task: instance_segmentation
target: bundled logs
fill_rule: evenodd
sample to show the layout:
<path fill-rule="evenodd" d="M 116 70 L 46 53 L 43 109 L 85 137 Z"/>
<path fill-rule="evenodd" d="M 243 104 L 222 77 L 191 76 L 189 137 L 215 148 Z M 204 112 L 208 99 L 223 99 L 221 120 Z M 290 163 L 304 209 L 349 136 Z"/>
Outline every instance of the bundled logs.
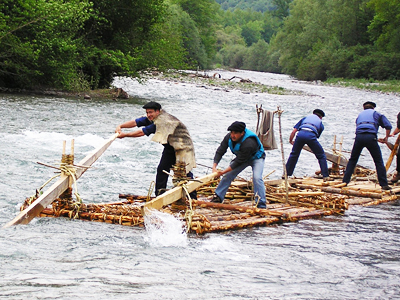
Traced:
<path fill-rule="evenodd" d="M 209 202 L 220 180 L 211 181 L 196 190 L 200 200 L 182 199 L 161 209 L 163 212 L 175 215 L 186 224 L 189 232 L 200 234 L 260 226 L 320 217 L 335 214 L 343 214 L 349 204 L 370 205 L 396 200 L 397 196 L 393 193 L 383 192 L 372 183 L 368 181 L 357 181 L 345 187 L 340 181 L 324 182 L 320 179 L 310 178 L 290 179 L 289 189 L 287 194 L 284 180 L 265 181 L 266 189 L 267 209 L 256 209 L 251 181 L 241 180 L 233 181 L 222 204 Z M 120 194 L 119 198 L 127 200 L 113 203 L 87 204 L 78 204 L 71 199 L 71 191 L 67 191 L 63 196 L 53 202 L 52 208 L 47 208 L 41 213 L 41 217 L 65 217 L 130 226 L 144 226 L 144 218 L 141 212 L 141 206 L 150 200 L 148 196 L 144 196 Z M 174 186 L 187 179 L 184 164 L 180 163 L 174 166 Z M 357 176 L 371 176 L 372 172 L 361 168 Z M 25 208 L 33 199 L 26 199 Z"/>

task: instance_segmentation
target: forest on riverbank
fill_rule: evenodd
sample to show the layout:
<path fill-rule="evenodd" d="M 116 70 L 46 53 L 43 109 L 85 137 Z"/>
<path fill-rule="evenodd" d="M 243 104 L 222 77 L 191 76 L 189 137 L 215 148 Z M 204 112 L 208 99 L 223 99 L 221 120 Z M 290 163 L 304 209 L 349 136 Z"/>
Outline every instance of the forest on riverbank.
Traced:
<path fill-rule="evenodd" d="M 288 74 L 302 80 L 325 80 L 333 78 L 362 79 L 367 81 L 400 79 L 400 0 L 173 0 L 3 0 L 0 4 L 0 88 L 53 89 L 76 91 L 109 87 L 115 76 L 138 76 L 144 70 L 155 69 L 159 70 L 182 69 L 205 70 L 218 67 L 244 69 Z"/>

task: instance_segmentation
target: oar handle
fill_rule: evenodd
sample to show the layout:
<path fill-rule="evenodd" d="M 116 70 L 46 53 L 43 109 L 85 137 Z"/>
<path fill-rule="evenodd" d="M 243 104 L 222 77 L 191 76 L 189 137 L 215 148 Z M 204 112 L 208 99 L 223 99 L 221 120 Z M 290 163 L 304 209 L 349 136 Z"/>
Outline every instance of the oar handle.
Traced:
<path fill-rule="evenodd" d="M 397 138 L 392 150 L 385 167 L 386 169 L 387 172 L 390 167 L 393 160 L 394 156 L 397 151 L 400 141 L 400 133 L 399 136 Z"/>

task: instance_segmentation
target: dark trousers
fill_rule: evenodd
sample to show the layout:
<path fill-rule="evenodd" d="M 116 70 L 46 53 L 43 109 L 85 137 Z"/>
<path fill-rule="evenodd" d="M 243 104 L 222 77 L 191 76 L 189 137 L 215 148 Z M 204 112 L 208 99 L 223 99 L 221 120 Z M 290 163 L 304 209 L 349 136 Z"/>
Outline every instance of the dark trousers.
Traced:
<path fill-rule="evenodd" d="M 357 134 L 355 140 L 352 150 L 350 158 L 346 167 L 346 170 L 343 178 L 343 182 L 349 183 L 359 158 L 364 147 L 368 149 L 374 161 L 376 169 L 378 179 L 380 186 L 387 186 L 388 184 L 386 170 L 383 161 L 380 147 L 379 147 L 376 134 L 368 133 L 363 133 L 361 134 Z"/>
<path fill-rule="evenodd" d="M 397 152 L 396 165 L 396 169 L 399 174 L 400 174 L 400 148 L 399 146 Z"/>
<path fill-rule="evenodd" d="M 321 170 L 323 177 L 328 177 L 329 175 L 326 157 L 325 153 L 322 147 L 318 141 L 315 133 L 308 131 L 304 130 L 300 130 L 297 134 L 293 147 L 288 160 L 286 164 L 287 175 L 292 176 L 299 157 L 304 145 L 307 144 L 310 148 L 318 160 Z"/>
<path fill-rule="evenodd" d="M 172 167 L 176 162 L 176 158 L 175 151 L 173 147 L 167 144 L 168 145 L 164 145 L 164 149 L 158 166 L 157 171 L 155 187 L 155 192 L 156 196 L 160 195 L 166 191 L 167 184 L 169 175 L 162 171 L 164 170 L 169 173 Z M 189 194 L 192 199 L 197 199 L 197 193 L 198 192 L 194 191 Z M 193 172 L 189 172 L 186 177 L 193 179 Z"/>

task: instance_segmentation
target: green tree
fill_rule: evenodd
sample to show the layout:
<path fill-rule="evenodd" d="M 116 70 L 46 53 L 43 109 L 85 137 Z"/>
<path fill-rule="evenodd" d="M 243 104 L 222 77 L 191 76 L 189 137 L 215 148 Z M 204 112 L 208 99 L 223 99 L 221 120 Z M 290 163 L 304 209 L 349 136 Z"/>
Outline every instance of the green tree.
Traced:
<path fill-rule="evenodd" d="M 269 11 L 273 9 L 273 7 L 272 0 L 216 0 L 216 2 L 220 4 L 222 9 L 227 10 L 231 10 L 233 11 L 237 9 L 242 10 L 246 10 L 250 9 L 254 11 L 261 12 Z"/>
<path fill-rule="evenodd" d="M 260 21 L 251 21 L 246 24 L 242 26 L 242 30 L 241 34 L 245 40 L 247 45 L 247 46 L 251 46 L 254 43 L 261 39 L 263 30 L 263 23 Z"/>
<path fill-rule="evenodd" d="M 276 7 L 275 8 L 272 12 L 272 15 L 278 18 L 278 19 L 282 20 L 289 16 L 289 4 L 294 0 L 272 0 L 272 4 Z"/>
<path fill-rule="evenodd" d="M 138 71 L 155 66 L 151 62 L 157 61 L 144 54 L 149 52 L 149 46 L 154 44 L 153 36 L 158 36 L 154 31 L 158 24 L 164 22 L 163 18 L 166 8 L 162 0 L 92 0 L 95 13 L 91 19 L 86 22 L 84 33 L 88 51 L 86 53 L 83 71 L 90 79 L 92 88 L 101 87 L 108 87 L 112 81 L 115 74 L 123 75 L 136 76 Z M 150 51 L 150 53 L 160 53 L 154 52 Z"/>
<path fill-rule="evenodd" d="M 195 35 L 198 33 L 201 39 L 202 46 L 207 56 L 207 62 L 205 63 L 202 61 L 198 61 L 198 63 L 202 68 L 210 67 L 211 60 L 214 56 L 216 52 L 215 45 L 216 41 L 215 36 L 216 27 L 215 24 L 216 20 L 217 12 L 219 8 L 218 4 L 213 0 L 170 0 L 172 4 L 176 4 L 180 6 L 190 17 L 194 21 L 197 30 L 193 31 Z M 194 60 L 197 60 L 197 58 L 193 57 Z"/>
<path fill-rule="evenodd" d="M 400 52 L 400 0 L 371 0 L 369 3 L 369 7 L 375 11 L 375 14 L 373 19 L 369 26 L 368 30 L 371 35 L 372 39 L 376 44 L 379 50 L 391 52 Z"/>
<path fill-rule="evenodd" d="M 371 10 L 366 7 L 368 0 L 298 0 L 291 3 L 290 8 L 291 14 L 285 20 L 282 28 L 271 42 L 269 53 L 271 55 L 279 55 L 279 64 L 283 72 L 296 76 L 302 79 L 324 79 L 330 74 L 332 74 L 332 70 L 337 68 L 333 66 L 335 62 L 330 59 L 338 51 L 342 52 L 343 47 L 351 47 L 361 44 L 365 44 L 369 43 L 368 36 L 366 32 L 369 23 L 372 17 Z"/>
<path fill-rule="evenodd" d="M 167 14 L 163 0 L 98 0 L 69 0 L 3 0 L 0 4 L 0 86 L 30 88 L 47 87 L 69 89 L 108 87 L 115 75 L 136 75 L 138 71 L 151 67 L 177 66 L 184 54 L 184 50 L 180 45 L 161 51 L 162 47 L 172 46 L 176 36 L 168 34 L 165 29 L 170 25 L 163 17 Z"/>
<path fill-rule="evenodd" d="M 11 87 L 22 87 L 27 88 L 37 85 L 46 85 L 49 81 L 53 87 L 66 87 L 80 81 L 76 68 L 80 65 L 75 59 L 81 48 L 81 40 L 77 39 L 76 32 L 81 30 L 85 21 L 91 16 L 91 5 L 86 1 L 73 0 L 66 3 L 55 0 L 51 1 L 39 0 L 4 0 L 0 7 L 0 25 L 0 85 Z"/>
<path fill-rule="evenodd" d="M 259 71 L 268 71 L 269 69 L 269 60 L 266 54 L 268 51 L 268 45 L 262 38 L 255 43 L 249 47 L 245 58 L 244 57 L 244 62 L 242 68 L 245 69 Z"/>

